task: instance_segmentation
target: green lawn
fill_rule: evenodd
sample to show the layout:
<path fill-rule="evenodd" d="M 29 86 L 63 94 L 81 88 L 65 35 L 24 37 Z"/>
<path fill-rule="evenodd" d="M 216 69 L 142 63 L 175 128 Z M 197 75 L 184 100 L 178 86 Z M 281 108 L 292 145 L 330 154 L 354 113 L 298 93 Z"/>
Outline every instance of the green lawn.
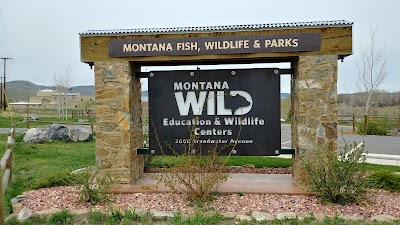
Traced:
<path fill-rule="evenodd" d="M 80 118 L 68 118 L 68 120 L 63 119 L 59 119 L 56 117 L 40 117 L 40 121 L 31 121 L 29 122 L 30 128 L 35 127 L 48 126 L 53 123 L 77 123 Z M 2 128 L 6 128 L 11 127 L 11 123 L 15 123 L 17 128 L 26 128 L 27 126 L 26 122 L 23 122 L 25 118 L 20 117 L 16 117 L 12 118 L 8 117 L 0 117 L 0 127 Z M 94 122 L 94 119 L 89 120 Z"/>

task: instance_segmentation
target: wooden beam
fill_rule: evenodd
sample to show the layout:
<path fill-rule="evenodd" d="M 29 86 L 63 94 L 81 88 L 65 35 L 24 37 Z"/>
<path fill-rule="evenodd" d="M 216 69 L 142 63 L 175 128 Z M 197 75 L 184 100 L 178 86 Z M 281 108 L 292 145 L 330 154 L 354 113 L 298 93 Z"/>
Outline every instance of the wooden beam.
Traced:
<path fill-rule="evenodd" d="M 314 28 L 296 29 L 268 30 L 251 31 L 231 32 L 196 33 L 174 34 L 141 35 L 105 36 L 80 36 L 81 48 L 81 62 L 125 61 L 132 61 L 143 65 L 148 63 L 157 64 L 196 64 L 209 61 L 215 63 L 221 62 L 222 63 L 229 61 L 229 63 L 235 63 L 243 61 L 253 62 L 254 61 L 263 61 L 268 62 L 268 59 L 274 59 L 274 61 L 288 61 L 298 56 L 319 55 L 332 55 L 347 56 L 352 54 L 352 26 L 347 26 L 343 27 Z M 142 57 L 120 58 L 109 58 L 108 43 L 111 39 L 131 39 L 138 38 L 143 39 L 166 38 L 210 37 L 217 36 L 235 36 L 258 35 L 288 34 L 301 33 L 308 33 L 311 32 L 319 32 L 321 35 L 321 48 L 319 51 L 307 52 L 291 52 L 269 53 L 240 54 L 212 55 L 176 56 L 160 56 Z"/>

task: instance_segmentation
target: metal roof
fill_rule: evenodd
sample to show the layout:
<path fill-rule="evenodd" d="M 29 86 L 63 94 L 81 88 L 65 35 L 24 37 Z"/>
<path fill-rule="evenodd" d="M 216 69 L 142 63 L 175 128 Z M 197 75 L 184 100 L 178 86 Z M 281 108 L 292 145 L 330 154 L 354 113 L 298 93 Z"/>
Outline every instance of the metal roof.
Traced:
<path fill-rule="evenodd" d="M 353 22 L 342 20 L 335 20 L 333 21 L 324 21 L 302 22 L 275 23 L 259 24 L 237 25 L 213 26 L 184 27 L 160 28 L 146 28 L 124 29 L 98 30 L 90 30 L 80 33 L 81 36 L 94 36 L 102 35 L 106 36 L 111 35 L 121 35 L 134 34 L 138 35 L 145 34 L 154 34 L 177 33 L 200 32 L 212 32 L 217 31 L 221 32 L 234 31 L 259 30 L 283 29 L 292 28 L 307 28 L 330 27 L 335 27 L 352 26 Z"/>

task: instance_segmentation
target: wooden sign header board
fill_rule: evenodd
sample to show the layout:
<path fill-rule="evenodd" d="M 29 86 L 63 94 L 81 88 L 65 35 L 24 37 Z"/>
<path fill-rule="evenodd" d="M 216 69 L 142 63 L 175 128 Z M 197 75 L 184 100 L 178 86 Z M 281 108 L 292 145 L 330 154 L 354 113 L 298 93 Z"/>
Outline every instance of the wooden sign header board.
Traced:
<path fill-rule="evenodd" d="M 296 34 L 253 35 L 245 36 L 223 36 L 172 38 L 136 39 L 114 39 L 110 40 L 108 45 L 109 49 L 109 57 L 130 57 L 153 56 L 168 56 L 191 55 L 230 54 L 256 53 L 273 52 L 296 52 L 319 51 L 321 46 L 321 37 L 320 33 L 298 33 Z"/>
<path fill-rule="evenodd" d="M 234 149 L 237 155 L 277 155 L 275 150 L 280 150 L 281 146 L 280 117 L 280 75 L 278 69 L 243 69 L 233 70 L 224 70 L 172 71 L 158 71 L 150 73 L 149 82 L 149 128 L 150 150 L 154 150 L 156 155 L 173 155 L 174 151 L 181 153 L 193 142 L 196 150 L 208 151 L 214 148 L 222 149 L 221 154 L 225 155 Z"/>

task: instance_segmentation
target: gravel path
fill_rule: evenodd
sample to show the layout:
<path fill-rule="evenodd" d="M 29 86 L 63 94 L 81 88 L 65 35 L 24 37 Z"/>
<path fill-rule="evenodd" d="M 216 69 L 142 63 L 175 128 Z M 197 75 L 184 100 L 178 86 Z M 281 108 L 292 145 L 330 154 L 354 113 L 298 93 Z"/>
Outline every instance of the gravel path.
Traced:
<path fill-rule="evenodd" d="M 312 213 L 317 217 L 332 216 L 336 214 L 351 217 L 360 217 L 369 218 L 373 216 L 385 214 L 400 218 L 400 193 L 392 193 L 381 190 L 375 190 L 365 195 L 365 199 L 362 203 L 345 205 L 345 206 L 334 204 L 322 204 L 320 200 L 315 196 L 301 195 L 283 195 L 261 194 L 245 194 L 241 196 L 237 194 L 229 195 L 217 196 L 214 201 L 206 204 L 205 208 L 211 209 L 223 213 L 243 214 L 253 211 L 262 211 L 274 214 L 288 212 L 293 212 L 300 216 Z M 119 194 L 115 196 L 116 201 L 113 203 L 114 207 L 123 210 L 130 207 L 146 209 L 148 210 L 152 209 L 172 213 L 180 211 L 181 213 L 190 214 L 194 213 L 195 209 L 182 195 L 169 193 L 135 193 L 133 194 Z M 78 196 L 78 192 L 75 187 L 55 187 L 53 188 L 46 188 L 30 192 L 27 196 L 21 203 L 34 212 L 40 211 L 52 208 L 74 210 L 89 208 L 104 208 L 104 205 L 99 205 L 93 206 L 88 203 L 77 203 Z M 231 172 L 273 173 L 277 174 L 290 173 L 290 169 L 282 169 L 260 168 L 261 169 L 231 167 L 226 171 Z M 158 172 L 160 171 L 154 170 L 151 172 Z"/>

